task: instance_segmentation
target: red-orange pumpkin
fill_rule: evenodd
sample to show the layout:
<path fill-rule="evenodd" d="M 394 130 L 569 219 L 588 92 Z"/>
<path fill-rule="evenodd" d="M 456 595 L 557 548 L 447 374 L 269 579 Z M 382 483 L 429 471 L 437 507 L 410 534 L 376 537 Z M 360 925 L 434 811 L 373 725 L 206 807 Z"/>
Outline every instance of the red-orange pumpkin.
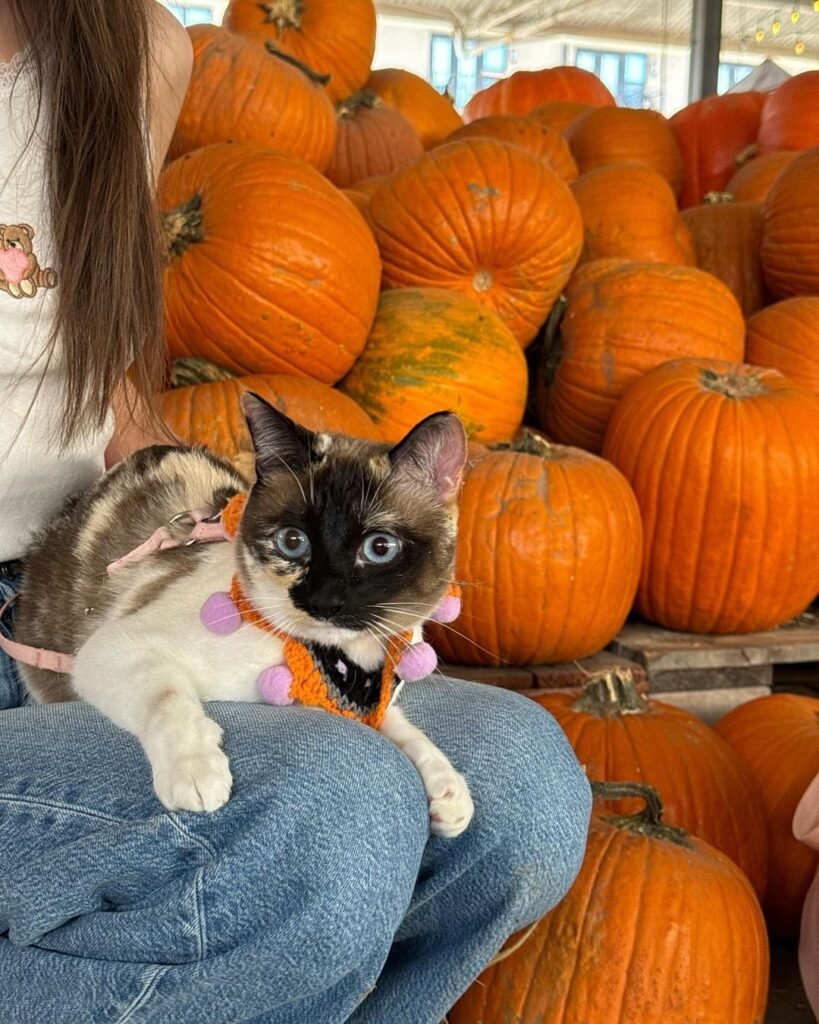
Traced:
<path fill-rule="evenodd" d="M 523 665 L 565 661 L 593 654 L 610 642 L 622 626 L 632 604 L 641 558 L 641 524 L 634 497 L 620 474 L 609 464 L 581 450 L 550 445 L 529 436 L 504 449 L 477 456 L 467 473 L 461 499 L 456 574 L 463 587 L 463 612 L 453 627 L 433 626 L 429 632 L 438 651 L 452 663 Z"/>
<path fill-rule="evenodd" d="M 819 294 L 819 146 L 795 158 L 779 175 L 773 185 L 764 204 L 764 224 L 761 254 L 764 273 L 769 289 L 776 298 L 785 298 L 795 295 Z"/>
<path fill-rule="evenodd" d="M 380 265 L 372 234 L 358 211 L 313 167 L 271 150 L 244 144 L 211 146 L 183 156 L 163 171 L 158 194 L 168 233 L 171 260 L 166 271 L 166 331 L 172 356 L 201 355 L 237 373 L 284 372 L 307 375 L 332 385 L 347 372 L 364 347 L 378 299 Z"/>
<path fill-rule="evenodd" d="M 775 935 L 790 938 L 797 937 L 803 902 L 819 864 L 819 854 L 794 838 L 792 824 L 797 804 L 819 770 L 819 699 L 791 694 L 774 694 L 750 702 L 735 709 L 717 723 L 716 730 L 734 749 L 745 763 L 764 806 L 769 843 L 769 885 L 763 905 L 770 928 Z"/>
<path fill-rule="evenodd" d="M 783 150 L 803 150 L 819 145 L 819 71 L 813 70 L 804 72 L 786 80 L 768 96 L 762 111 L 757 140 L 758 152 L 762 154 Z"/>
<path fill-rule="evenodd" d="M 726 192 L 732 194 L 737 201 L 764 202 L 774 182 L 784 168 L 788 166 L 798 154 L 794 151 L 775 151 L 746 161 L 734 174 L 726 185 Z"/>
<path fill-rule="evenodd" d="M 189 29 L 194 49 L 194 68 L 184 104 L 178 120 L 170 151 L 171 159 L 213 143 L 246 142 L 269 146 L 305 160 L 320 170 L 327 168 L 335 144 L 336 128 L 334 112 L 324 86 L 308 67 L 297 67 L 287 58 L 211 25 L 199 25 Z"/>
<path fill-rule="evenodd" d="M 420 139 L 409 121 L 399 112 L 386 106 L 374 93 L 361 92 L 338 104 L 338 134 L 335 148 L 326 172 L 327 177 L 341 189 L 366 179 L 386 176 L 416 161 L 424 152 Z"/>
<path fill-rule="evenodd" d="M 582 243 L 582 226 L 579 211 L 566 184 L 544 164 L 515 146 L 484 138 L 463 140 L 432 150 L 411 167 L 397 173 L 371 199 L 368 212 L 381 253 L 386 288 L 441 287 L 458 290 L 498 313 L 523 346 L 533 339 L 577 261 Z"/>
<path fill-rule="evenodd" d="M 585 103 L 591 106 L 615 106 L 615 99 L 604 84 L 594 75 L 587 71 L 574 67 L 564 66 L 533 71 L 519 71 L 476 93 L 466 106 L 464 117 L 466 122 L 496 114 L 525 115 L 551 101 L 572 101 Z"/>
<path fill-rule="evenodd" d="M 438 93 L 435 88 L 422 78 L 406 70 L 387 68 L 372 71 L 364 88 L 379 96 L 387 106 L 397 110 L 413 125 L 425 148 L 431 148 L 440 143 L 464 122 L 455 109 L 450 97 Z"/>
<path fill-rule="evenodd" d="M 759 311 L 747 321 L 746 361 L 754 365 L 774 368 L 819 396 L 819 296 L 804 296 L 789 299 L 773 304 Z"/>
<path fill-rule="evenodd" d="M 506 115 L 497 115 L 479 119 L 461 127 L 450 135 L 446 142 L 454 142 L 466 138 L 492 138 L 519 146 L 532 156 L 545 162 L 547 166 L 566 182 L 572 182 L 578 175 L 578 169 L 568 145 L 558 133 L 531 118 Z"/>
<path fill-rule="evenodd" d="M 819 399 L 775 371 L 715 360 L 689 359 L 666 363 L 635 381 L 618 404 L 609 424 L 603 452 L 630 480 L 639 501 L 645 528 L 645 554 L 636 608 L 647 618 L 667 628 L 703 633 L 741 633 L 772 628 L 803 611 L 815 596 L 819 579 L 819 438 Z"/>
<path fill-rule="evenodd" d="M 542 105 L 529 113 L 528 116 L 564 135 L 569 128 L 577 118 L 595 108 L 590 104 L 573 101 L 553 101 Z"/>
<path fill-rule="evenodd" d="M 333 101 L 341 100 L 362 88 L 368 76 L 375 48 L 376 20 L 373 0 L 284 0 L 231 0 L 224 17 L 224 26 L 259 43 L 270 42 L 322 74 L 329 74 L 328 93 Z"/>

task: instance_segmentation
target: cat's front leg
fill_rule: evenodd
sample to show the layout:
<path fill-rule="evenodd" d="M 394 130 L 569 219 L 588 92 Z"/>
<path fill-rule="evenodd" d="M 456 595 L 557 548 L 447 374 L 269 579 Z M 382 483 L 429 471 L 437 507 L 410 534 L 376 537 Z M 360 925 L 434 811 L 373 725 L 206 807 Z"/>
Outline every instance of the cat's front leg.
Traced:
<path fill-rule="evenodd" d="M 380 731 L 397 745 L 413 763 L 422 779 L 428 797 L 430 810 L 430 829 L 435 834 L 447 838 L 453 838 L 459 835 L 468 827 L 474 812 L 474 806 L 466 781 L 445 756 L 423 732 L 409 722 L 401 710 L 393 704 L 386 712 Z"/>

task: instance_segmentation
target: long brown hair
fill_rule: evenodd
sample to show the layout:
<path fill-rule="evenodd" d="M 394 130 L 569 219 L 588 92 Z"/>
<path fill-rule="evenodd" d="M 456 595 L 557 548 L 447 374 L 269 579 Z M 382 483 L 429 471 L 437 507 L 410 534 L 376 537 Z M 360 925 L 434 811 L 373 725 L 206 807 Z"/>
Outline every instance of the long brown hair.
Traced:
<path fill-rule="evenodd" d="M 130 378 L 151 409 L 151 397 L 160 388 L 166 362 L 162 326 L 162 264 L 159 221 L 155 205 L 149 133 L 154 0 L 9 0 L 39 90 L 38 117 L 47 138 L 46 179 L 59 272 L 56 320 L 46 355 L 50 360 L 58 342 L 65 357 L 65 398 L 60 436 L 63 445 L 86 430 L 101 427 L 110 407 L 113 393 L 130 366 Z"/>

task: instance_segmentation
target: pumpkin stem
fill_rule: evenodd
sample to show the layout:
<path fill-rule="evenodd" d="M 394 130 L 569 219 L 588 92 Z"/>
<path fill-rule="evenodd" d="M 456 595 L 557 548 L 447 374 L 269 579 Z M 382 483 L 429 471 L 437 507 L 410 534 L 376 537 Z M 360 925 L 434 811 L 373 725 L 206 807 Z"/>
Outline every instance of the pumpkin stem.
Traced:
<path fill-rule="evenodd" d="M 581 695 L 572 706 L 574 710 L 600 717 L 617 716 L 627 714 L 642 714 L 650 709 L 649 701 L 637 689 L 632 670 L 625 668 L 616 667 L 593 674 L 585 684 Z"/>
<path fill-rule="evenodd" d="M 518 436 L 513 441 L 493 444 L 487 446 L 493 451 L 510 451 L 517 454 L 525 454 L 538 456 L 545 459 L 554 459 L 558 457 L 561 450 L 558 446 L 552 444 L 540 434 L 529 428 L 523 426 Z"/>
<path fill-rule="evenodd" d="M 761 379 L 760 371 L 755 368 L 739 364 L 722 373 L 708 368 L 702 368 L 700 375 L 700 382 L 704 388 L 731 398 L 742 399 L 759 396 L 767 393 L 767 389 Z"/>
<path fill-rule="evenodd" d="M 735 163 L 737 167 L 741 167 L 750 160 L 757 156 L 758 148 L 756 141 L 748 145 L 735 156 Z"/>
<path fill-rule="evenodd" d="M 337 103 L 336 108 L 338 116 L 342 118 L 354 116 L 359 109 L 377 109 L 384 105 L 380 97 L 374 92 L 367 90 L 360 90 L 347 98 Z"/>
<path fill-rule="evenodd" d="M 278 49 L 274 43 L 267 39 L 264 45 L 269 54 L 296 68 L 311 80 L 315 84 L 326 86 L 330 81 L 332 76 L 329 74 L 322 74 L 315 71 L 308 65 L 297 58 Z"/>
<path fill-rule="evenodd" d="M 671 842 L 684 847 L 690 847 L 688 834 L 685 830 L 668 825 L 662 821 L 663 805 L 658 791 L 653 787 L 646 784 L 633 782 L 591 782 L 593 798 L 609 801 L 626 798 L 635 798 L 644 800 L 646 805 L 643 810 L 632 815 L 608 817 L 604 819 L 614 827 L 638 834 Z"/>
<path fill-rule="evenodd" d="M 712 191 L 707 193 L 703 196 L 702 205 L 717 205 L 735 202 L 735 196 L 729 192 Z"/>
<path fill-rule="evenodd" d="M 555 302 L 541 331 L 541 363 L 543 378 L 548 387 L 552 384 L 557 369 L 562 359 L 562 347 L 560 330 L 569 300 L 565 294 L 561 294 Z"/>
<path fill-rule="evenodd" d="M 171 367 L 171 388 L 178 388 L 235 378 L 235 374 L 201 357 L 193 356 L 184 356 L 174 360 Z"/>
<path fill-rule="evenodd" d="M 204 236 L 202 228 L 202 196 L 198 193 L 173 210 L 161 213 L 161 224 L 165 237 L 169 262 L 179 257 L 187 250 L 190 245 L 203 241 Z"/>
<path fill-rule="evenodd" d="M 300 30 L 304 11 L 304 5 L 303 0 L 269 0 L 269 2 L 261 2 L 256 5 L 265 13 L 265 23 L 275 24 L 279 34 L 288 29 Z"/>

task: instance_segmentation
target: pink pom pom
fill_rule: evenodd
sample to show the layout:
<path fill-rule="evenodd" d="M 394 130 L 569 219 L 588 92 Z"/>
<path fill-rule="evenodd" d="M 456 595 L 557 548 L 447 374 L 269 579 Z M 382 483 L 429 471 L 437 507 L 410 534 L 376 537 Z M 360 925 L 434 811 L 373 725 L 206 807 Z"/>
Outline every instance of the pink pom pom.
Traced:
<path fill-rule="evenodd" d="M 441 623 L 450 623 L 456 620 L 461 613 L 462 603 L 460 596 L 446 595 L 441 601 L 438 607 L 433 613 L 431 617 L 433 620 Z"/>
<path fill-rule="evenodd" d="M 289 693 L 293 678 L 291 671 L 286 665 L 277 665 L 266 668 L 260 674 L 257 681 L 260 696 L 263 702 L 273 705 L 282 706 L 292 704 L 294 700 Z"/>
<path fill-rule="evenodd" d="M 433 648 L 427 643 L 423 641 L 412 645 L 408 648 L 397 663 L 396 671 L 400 678 L 407 682 L 413 682 L 429 676 L 435 669 L 437 665 L 437 656 Z"/>
<path fill-rule="evenodd" d="M 206 599 L 200 610 L 200 620 L 209 631 L 215 634 L 225 636 L 234 633 L 242 623 L 241 614 L 228 592 L 215 592 Z"/>

